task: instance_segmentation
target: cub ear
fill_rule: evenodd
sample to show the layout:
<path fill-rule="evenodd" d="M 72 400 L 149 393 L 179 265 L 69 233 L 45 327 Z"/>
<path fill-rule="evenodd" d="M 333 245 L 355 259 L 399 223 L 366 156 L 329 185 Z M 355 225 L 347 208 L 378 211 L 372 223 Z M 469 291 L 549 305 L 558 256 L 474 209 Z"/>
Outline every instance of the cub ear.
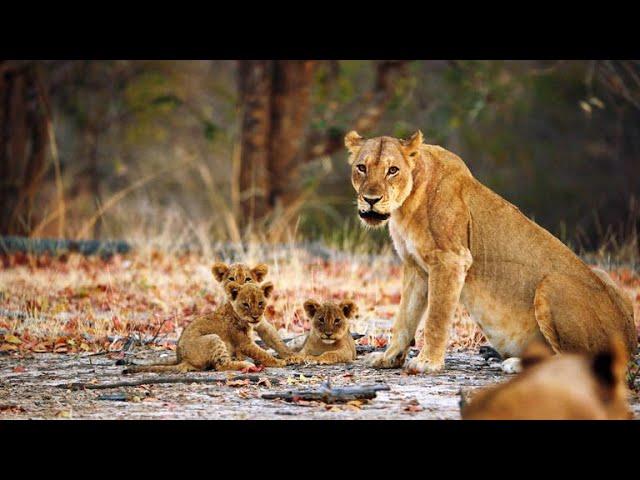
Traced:
<path fill-rule="evenodd" d="M 527 345 L 522 354 L 521 359 L 521 364 L 523 368 L 528 368 L 541 362 L 552 356 L 554 353 L 550 346 L 543 339 L 535 339 Z"/>
<path fill-rule="evenodd" d="M 600 383 L 607 388 L 613 389 L 624 382 L 627 369 L 628 355 L 625 345 L 621 337 L 617 335 L 610 340 L 608 350 L 599 353 L 594 356 L 591 365 L 592 371 Z"/>
<path fill-rule="evenodd" d="M 344 300 L 346 301 L 341 302 L 339 306 L 345 317 L 346 318 L 352 318 L 357 310 L 357 306 L 354 302 L 349 300 Z"/>
<path fill-rule="evenodd" d="M 305 301 L 303 306 L 306 313 L 309 318 L 312 319 L 320 307 L 320 305 L 317 301 L 310 299 L 306 301 Z"/>
<path fill-rule="evenodd" d="M 225 290 L 227 294 L 232 300 L 236 300 L 239 291 L 241 287 L 241 285 L 235 282 L 230 282 L 225 286 Z"/>
<path fill-rule="evenodd" d="M 274 286 L 272 282 L 265 282 L 261 287 L 265 297 L 268 298 L 270 297 L 274 289 Z"/>
<path fill-rule="evenodd" d="M 251 271 L 256 280 L 257 283 L 261 283 L 264 279 L 266 276 L 268 272 L 268 265 L 264 264 L 265 263 L 261 263 L 257 265 L 251 270 Z"/>
<path fill-rule="evenodd" d="M 409 157 L 414 157 L 418 153 L 419 149 L 423 142 L 423 136 L 422 132 L 418 129 L 409 139 L 403 140 L 400 142 L 403 148 L 405 154 Z"/>
<path fill-rule="evenodd" d="M 353 154 L 357 152 L 364 143 L 364 138 L 359 135 L 355 130 L 353 130 L 346 134 L 344 141 L 346 148 Z"/>
<path fill-rule="evenodd" d="M 212 268 L 212 272 L 214 276 L 218 282 L 221 282 L 228 272 L 230 267 L 226 264 L 221 262 L 217 262 L 213 264 Z"/>

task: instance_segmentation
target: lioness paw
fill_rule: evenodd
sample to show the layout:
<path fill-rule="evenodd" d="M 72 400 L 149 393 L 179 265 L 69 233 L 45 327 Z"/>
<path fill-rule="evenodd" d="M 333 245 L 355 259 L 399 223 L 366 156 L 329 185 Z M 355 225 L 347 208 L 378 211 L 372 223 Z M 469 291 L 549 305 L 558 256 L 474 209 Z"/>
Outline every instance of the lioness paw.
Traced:
<path fill-rule="evenodd" d="M 421 358 L 419 354 L 418 357 L 411 359 L 408 363 L 405 369 L 408 373 L 414 374 L 429 373 L 434 373 L 440 371 L 444 368 L 444 362 L 433 362 L 427 359 Z"/>
<path fill-rule="evenodd" d="M 503 372 L 510 374 L 521 373 L 522 369 L 521 359 L 516 357 L 512 357 L 505 360 L 501 363 L 501 368 Z"/>

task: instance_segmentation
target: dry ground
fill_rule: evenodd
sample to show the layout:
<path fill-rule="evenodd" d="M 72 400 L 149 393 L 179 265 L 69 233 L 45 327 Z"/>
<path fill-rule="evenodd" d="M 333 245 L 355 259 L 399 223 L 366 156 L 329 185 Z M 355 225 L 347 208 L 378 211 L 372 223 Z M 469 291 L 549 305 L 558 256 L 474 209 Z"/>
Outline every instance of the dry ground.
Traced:
<path fill-rule="evenodd" d="M 195 315 L 214 309 L 222 299 L 222 291 L 212 278 L 209 268 L 216 255 L 164 254 L 150 250 L 104 260 L 75 255 L 56 259 L 19 255 L 4 258 L 0 276 L 0 418 L 363 418 L 459 418 L 458 392 L 461 387 L 474 388 L 508 378 L 476 353 L 484 338 L 463 310 L 457 313 L 447 360 L 447 368 L 442 374 L 427 376 L 407 376 L 401 370 L 381 371 L 364 367 L 361 356 L 354 365 L 323 367 L 311 366 L 264 370 L 239 378 L 216 372 L 193 373 L 181 377 L 219 379 L 211 383 L 154 384 L 99 390 L 75 390 L 56 387 L 71 382 L 102 384 L 140 378 L 154 378 L 154 374 L 123 377 L 117 360 L 147 360 L 172 353 L 181 330 Z M 236 258 L 252 263 L 263 261 L 271 266 L 268 278 L 275 283 L 276 293 L 266 317 L 279 328 L 283 337 L 299 336 L 309 326 L 300 307 L 306 298 L 331 299 L 353 298 L 361 309 L 351 331 L 364 335 L 359 341 L 362 349 L 385 347 L 400 297 L 401 270 L 391 254 L 373 257 L 330 253 L 319 257 L 304 250 L 291 248 L 245 251 Z M 263 393 L 318 386 L 328 378 L 334 385 L 387 384 L 391 390 L 379 392 L 374 400 L 343 405 L 328 405 L 318 402 L 267 400 L 260 398 Z M 611 276 L 634 297 L 636 318 L 640 318 L 640 276 L 628 268 L 614 270 Z M 634 392 L 631 399 L 636 415 L 640 415 L 640 400 Z"/>

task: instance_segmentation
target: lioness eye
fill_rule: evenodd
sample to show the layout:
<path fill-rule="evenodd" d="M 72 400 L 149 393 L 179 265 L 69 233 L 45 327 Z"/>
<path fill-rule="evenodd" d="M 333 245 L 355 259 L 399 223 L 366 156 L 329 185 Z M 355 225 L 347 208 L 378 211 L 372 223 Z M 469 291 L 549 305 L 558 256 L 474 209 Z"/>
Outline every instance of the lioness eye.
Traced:
<path fill-rule="evenodd" d="M 359 164 L 358 163 L 357 168 L 360 172 L 365 173 L 366 171 L 366 166 L 363 164 Z"/>
<path fill-rule="evenodd" d="M 399 168 L 394 166 L 393 166 L 389 168 L 388 173 L 389 175 L 393 175 L 397 173 L 399 170 Z"/>

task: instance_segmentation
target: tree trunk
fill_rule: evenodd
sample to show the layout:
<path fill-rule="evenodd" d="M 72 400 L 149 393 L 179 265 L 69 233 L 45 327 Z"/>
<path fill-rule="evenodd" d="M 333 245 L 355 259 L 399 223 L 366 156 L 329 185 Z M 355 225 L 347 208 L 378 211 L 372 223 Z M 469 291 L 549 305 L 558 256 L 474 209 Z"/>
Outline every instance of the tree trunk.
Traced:
<path fill-rule="evenodd" d="M 41 184 L 46 165 L 46 150 L 48 143 L 48 126 L 46 116 L 40 100 L 40 95 L 46 95 L 46 92 L 39 92 L 34 65 L 28 62 L 1 61 L 0 66 L 0 206 L 0 234 L 29 235 L 33 221 L 33 203 Z"/>
<path fill-rule="evenodd" d="M 240 198 L 242 218 L 241 223 L 245 226 L 252 223 L 263 216 L 267 210 L 266 200 L 269 193 L 269 169 L 268 165 L 270 125 L 271 115 L 270 106 L 272 62 L 267 60 L 247 61 L 239 61 L 238 78 L 238 84 L 242 111 L 240 169 Z"/>
<path fill-rule="evenodd" d="M 299 175 L 301 160 L 300 156 L 301 148 L 305 142 L 305 134 L 310 108 L 310 98 L 314 61 L 275 61 L 272 86 L 271 123 L 269 157 L 269 166 L 270 180 L 269 209 L 279 207 L 284 208 L 297 198 L 300 186 Z"/>
<path fill-rule="evenodd" d="M 310 96 L 314 61 L 288 61 L 248 60 L 239 62 L 238 81 L 242 113 L 240 188 L 242 223 L 246 226 L 262 219 L 278 205 L 285 206 L 297 195 L 298 156 L 303 142 L 310 105 Z"/>

